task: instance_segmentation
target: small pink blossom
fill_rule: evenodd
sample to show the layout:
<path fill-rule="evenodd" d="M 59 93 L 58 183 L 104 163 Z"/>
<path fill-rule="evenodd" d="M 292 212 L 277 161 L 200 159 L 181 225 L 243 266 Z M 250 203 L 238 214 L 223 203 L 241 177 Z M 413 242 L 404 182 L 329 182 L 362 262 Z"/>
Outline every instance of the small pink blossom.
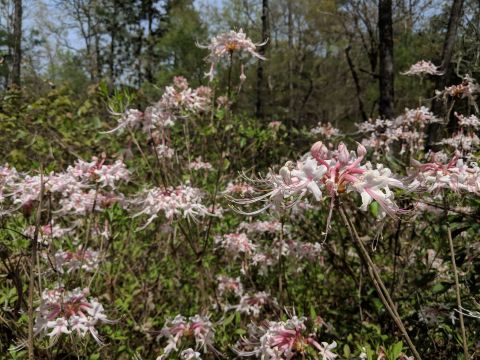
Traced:
<path fill-rule="evenodd" d="M 251 242 L 248 238 L 246 234 L 242 233 L 230 233 L 222 236 L 217 237 L 215 241 L 220 246 L 226 249 L 227 252 L 235 257 L 237 257 L 241 254 L 249 256 L 255 252 L 256 245 Z"/>
<path fill-rule="evenodd" d="M 227 310 L 232 309 L 239 312 L 247 315 L 251 315 L 255 317 L 258 317 L 260 313 L 265 306 L 269 305 L 277 305 L 277 301 L 266 292 L 261 291 L 253 294 L 246 294 L 241 297 L 238 305 L 231 306 L 227 307 Z"/>
<path fill-rule="evenodd" d="M 438 68 L 438 67 L 433 64 L 433 63 L 429 61 L 422 60 L 412 65 L 411 66 L 406 72 L 402 73 L 404 75 L 418 75 L 422 76 L 426 74 L 432 75 L 436 75 L 438 76 L 444 74 Z"/>
<path fill-rule="evenodd" d="M 123 114 L 119 113 L 112 112 L 112 114 L 119 117 L 117 121 L 118 123 L 117 127 L 114 128 L 104 133 L 109 134 L 125 128 L 134 129 L 138 127 L 142 124 L 144 114 L 140 111 L 136 109 L 127 109 Z"/>
<path fill-rule="evenodd" d="M 162 336 L 168 338 L 167 346 L 164 348 L 162 356 L 159 357 L 160 360 L 169 358 L 169 354 L 174 351 L 179 351 L 178 345 L 182 340 L 190 338 L 194 340 L 196 346 L 195 350 L 202 350 L 204 354 L 211 350 L 215 351 L 213 346 L 214 336 L 214 330 L 213 325 L 208 316 L 204 316 L 196 315 L 188 319 L 178 314 L 174 319 L 167 320 L 162 330 Z"/>
<path fill-rule="evenodd" d="M 273 130 L 276 131 L 281 127 L 282 123 L 281 121 L 272 121 L 268 123 L 268 127 Z"/>
<path fill-rule="evenodd" d="M 104 313 L 104 308 L 96 299 L 87 297 L 89 293 L 88 289 L 81 290 L 77 288 L 71 291 L 67 291 L 61 287 L 51 290 L 45 290 L 42 294 L 41 304 L 36 311 L 36 319 L 34 327 L 34 331 L 36 335 L 43 335 L 47 333 L 54 343 L 61 334 L 75 334 L 81 337 L 85 337 L 89 333 L 97 342 L 101 344 L 101 339 L 96 328 L 99 323 L 111 323 Z"/>
<path fill-rule="evenodd" d="M 452 159 L 445 163 L 437 159 L 433 156 L 431 162 L 423 164 L 417 161 L 412 161 L 415 172 L 415 178 L 408 187 L 413 190 L 423 189 L 431 193 L 437 193 L 443 189 L 448 189 L 455 192 L 468 192 L 476 194 L 480 194 L 480 169 L 474 162 L 469 166 L 456 154 Z"/>
<path fill-rule="evenodd" d="M 226 293 L 233 293 L 237 296 L 241 296 L 243 293 L 243 286 L 241 282 L 239 277 L 235 278 L 227 277 L 228 276 L 219 275 L 218 277 L 217 275 L 218 286 L 218 290 L 220 295 L 224 295 Z"/>
<path fill-rule="evenodd" d="M 88 249 L 83 250 L 81 246 L 75 251 L 58 251 L 55 255 L 55 260 L 57 267 L 57 269 L 61 272 L 65 271 L 69 273 L 78 269 L 82 269 L 86 271 L 93 272 L 98 268 L 100 261 L 99 253 L 95 251 Z"/>
<path fill-rule="evenodd" d="M 329 344 L 326 342 L 319 343 L 312 334 L 307 334 L 305 325 L 306 317 L 299 318 L 294 316 L 287 320 L 278 322 L 274 321 L 267 321 L 258 326 L 253 324 L 249 326 L 249 337 L 242 339 L 234 350 L 239 356 L 246 357 L 250 357 L 255 356 L 256 358 L 269 359 L 290 360 L 297 357 L 304 357 L 311 351 L 317 352 L 322 356 L 322 360 L 333 360 L 338 356 L 331 351 L 336 347 L 336 341 Z"/>
<path fill-rule="evenodd" d="M 170 159 L 174 157 L 175 153 L 174 149 L 171 148 L 166 145 L 161 144 L 157 146 L 156 149 L 157 154 L 160 159 Z"/>
<path fill-rule="evenodd" d="M 196 160 L 191 162 L 188 167 L 192 170 L 209 170 L 213 169 L 213 166 L 208 162 L 206 162 L 202 161 L 202 158 L 200 156 L 196 158 Z"/>
<path fill-rule="evenodd" d="M 229 32 L 220 34 L 212 38 L 209 45 L 204 45 L 196 44 L 201 48 L 207 48 L 210 52 L 207 59 L 210 63 L 210 71 L 205 74 L 212 82 L 215 72 L 215 67 L 221 60 L 223 58 L 230 56 L 235 52 L 244 51 L 261 60 L 265 60 L 265 57 L 258 53 L 256 48 L 260 46 L 264 46 L 266 42 L 256 44 L 249 38 L 245 34 L 241 28 L 238 32 L 232 30 Z"/>
<path fill-rule="evenodd" d="M 328 123 L 318 123 L 318 125 L 310 130 L 310 133 L 317 135 L 320 135 L 326 139 L 328 139 L 332 137 L 338 136 L 341 134 L 339 129 L 333 127 L 331 123 L 327 122 Z"/>
<path fill-rule="evenodd" d="M 255 233 L 269 233 L 274 234 L 280 232 L 282 228 L 282 224 L 276 220 L 272 220 L 270 221 L 255 221 L 250 223 L 242 222 L 239 226 L 239 230 L 244 230 L 248 232 Z"/>
<path fill-rule="evenodd" d="M 206 207 L 201 203 L 202 199 L 202 195 L 200 190 L 187 185 L 179 185 L 181 186 L 162 188 L 157 187 L 145 191 L 131 202 L 137 208 L 141 209 L 132 216 L 146 215 L 150 217 L 142 227 L 143 229 L 162 213 L 167 220 L 171 221 L 176 217 L 195 219 L 200 216 L 211 215 Z"/>

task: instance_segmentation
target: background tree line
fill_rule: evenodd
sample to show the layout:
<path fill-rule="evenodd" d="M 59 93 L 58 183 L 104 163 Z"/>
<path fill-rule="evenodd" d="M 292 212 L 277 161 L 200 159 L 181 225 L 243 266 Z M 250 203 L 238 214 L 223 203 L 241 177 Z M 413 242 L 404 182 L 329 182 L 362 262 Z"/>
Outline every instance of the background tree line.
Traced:
<path fill-rule="evenodd" d="M 262 50 L 268 61 L 247 66 L 247 80 L 238 99 L 251 114 L 267 121 L 280 120 L 289 126 L 311 125 L 320 121 L 330 121 L 341 127 L 354 129 L 350 124 L 375 116 L 390 117 L 423 94 L 429 93 L 433 86 L 441 87 L 458 81 L 463 74 L 478 75 L 480 54 L 480 4 L 473 0 L 457 0 L 450 2 L 431 0 L 297 0 L 232 0 L 196 2 L 192 0 L 22 0 L 1 0 L 0 5 L 0 49 L 2 56 L 0 82 L 4 93 L 12 85 L 39 95 L 55 86 L 68 86 L 76 96 L 85 96 L 87 87 L 104 82 L 113 87 L 127 86 L 153 98 L 158 94 L 158 88 L 168 83 L 174 75 L 187 76 L 193 84 L 207 83 L 203 75 L 205 50 L 197 48 L 196 43 L 205 43 L 210 35 L 222 30 L 243 28 L 255 41 L 269 40 Z M 422 59 L 430 59 L 446 73 L 435 82 L 424 81 L 419 88 L 412 80 L 398 75 L 411 64 Z M 241 70 L 237 66 L 233 76 L 239 76 Z"/>

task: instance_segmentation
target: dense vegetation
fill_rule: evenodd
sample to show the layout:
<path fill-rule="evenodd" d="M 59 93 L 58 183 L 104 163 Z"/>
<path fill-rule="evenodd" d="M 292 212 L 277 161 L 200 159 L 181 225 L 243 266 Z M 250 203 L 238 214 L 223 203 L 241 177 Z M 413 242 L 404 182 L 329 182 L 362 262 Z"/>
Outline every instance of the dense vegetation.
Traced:
<path fill-rule="evenodd" d="M 478 97 L 480 9 L 478 1 L 455 0 L 450 4 L 432 1 L 235 1 L 195 3 L 187 0 L 175 1 L 76 0 L 35 2 L 30 13 L 22 0 L 0 1 L 1 90 L 0 135 L 0 359 L 217 359 L 248 358 L 271 359 L 473 359 L 479 355 L 480 190 Z M 56 12 L 57 21 L 46 15 Z"/>

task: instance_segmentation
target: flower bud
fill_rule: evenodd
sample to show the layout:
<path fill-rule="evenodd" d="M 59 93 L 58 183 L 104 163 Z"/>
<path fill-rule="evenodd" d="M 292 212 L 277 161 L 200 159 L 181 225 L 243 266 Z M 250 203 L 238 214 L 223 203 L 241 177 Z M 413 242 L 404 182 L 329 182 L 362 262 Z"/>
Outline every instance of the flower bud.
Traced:
<path fill-rule="evenodd" d="M 358 143 L 357 150 L 357 156 L 359 157 L 363 157 L 367 154 L 367 150 L 366 149 L 362 144 Z"/>
<path fill-rule="evenodd" d="M 291 177 L 290 170 L 287 164 L 281 168 L 279 172 L 285 184 L 291 184 Z"/>
<path fill-rule="evenodd" d="M 328 153 L 328 149 L 325 146 L 321 141 L 318 141 L 312 145 L 310 152 L 313 157 L 317 160 L 324 159 Z"/>
<path fill-rule="evenodd" d="M 342 142 L 338 147 L 338 160 L 343 164 L 348 164 L 350 158 L 349 153 L 346 147 Z"/>

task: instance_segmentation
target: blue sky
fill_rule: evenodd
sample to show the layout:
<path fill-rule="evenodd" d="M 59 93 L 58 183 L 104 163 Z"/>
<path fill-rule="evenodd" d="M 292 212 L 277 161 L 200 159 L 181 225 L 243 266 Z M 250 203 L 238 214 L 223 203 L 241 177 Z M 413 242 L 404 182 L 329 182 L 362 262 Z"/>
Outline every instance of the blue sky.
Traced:
<path fill-rule="evenodd" d="M 61 26 L 63 35 L 69 47 L 73 49 L 80 49 L 84 47 L 84 42 L 77 29 L 67 25 L 72 21 L 63 14 L 61 9 L 57 5 L 59 1 L 57 0 L 26 0 L 24 3 L 24 26 L 26 30 L 38 27 L 38 22 L 37 18 L 42 16 L 50 21 L 53 25 L 59 27 L 63 22 L 64 26 Z M 212 6 L 217 8 L 221 8 L 223 0 L 194 0 L 194 4 L 198 9 Z M 56 37 L 50 33 L 52 43 L 58 43 Z M 42 33 L 48 33 L 48 29 L 43 29 Z"/>

